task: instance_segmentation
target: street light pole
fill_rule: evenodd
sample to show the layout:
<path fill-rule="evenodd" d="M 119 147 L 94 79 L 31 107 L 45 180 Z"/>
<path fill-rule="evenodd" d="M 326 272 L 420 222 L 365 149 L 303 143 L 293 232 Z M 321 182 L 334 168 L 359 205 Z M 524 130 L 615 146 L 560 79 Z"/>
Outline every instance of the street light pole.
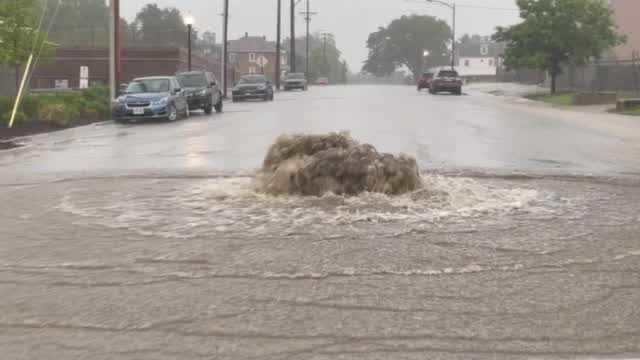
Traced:
<path fill-rule="evenodd" d="M 452 14 L 453 12 L 452 27 L 452 66 L 451 64 L 452 70 L 455 70 L 456 50 L 456 6 L 455 1 L 452 5 Z"/>
<path fill-rule="evenodd" d="M 190 24 L 187 25 L 188 31 L 188 71 L 192 71 L 192 42 L 191 38 L 192 34 L 192 25 Z"/>
<path fill-rule="evenodd" d="M 195 21 L 194 17 L 190 14 L 188 14 L 184 19 L 184 21 L 187 26 L 188 33 L 187 38 L 188 46 L 187 44 L 188 52 L 188 71 L 192 71 L 192 38 L 193 26 L 195 22 Z"/>
<path fill-rule="evenodd" d="M 455 1 L 448 3 L 444 1 L 438 0 L 426 0 L 427 2 L 432 3 L 436 3 L 442 5 L 451 9 L 452 11 L 452 47 L 451 64 L 452 70 L 455 70 L 456 48 L 456 5 Z"/>
<path fill-rule="evenodd" d="M 281 24 L 282 0 L 277 0 L 277 30 L 276 49 L 276 53 L 275 76 L 275 86 L 277 90 L 280 90 L 281 65 Z"/>

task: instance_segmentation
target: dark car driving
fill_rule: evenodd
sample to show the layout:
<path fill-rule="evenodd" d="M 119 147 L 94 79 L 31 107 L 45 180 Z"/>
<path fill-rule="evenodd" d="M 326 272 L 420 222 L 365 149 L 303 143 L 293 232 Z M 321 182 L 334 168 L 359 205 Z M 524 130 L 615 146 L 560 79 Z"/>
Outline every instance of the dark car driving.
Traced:
<path fill-rule="evenodd" d="M 180 116 L 189 117 L 189 111 L 185 94 L 176 78 L 168 76 L 164 77 L 152 77 L 138 78 L 129 83 L 123 95 L 119 96 L 116 100 L 113 106 L 113 116 L 116 121 L 121 122 L 149 119 L 164 119 L 170 121 L 176 121 Z"/>
<path fill-rule="evenodd" d="M 284 79 L 284 90 L 287 91 L 291 90 L 298 89 L 306 91 L 307 89 L 307 81 L 305 73 L 288 73 Z"/>
<path fill-rule="evenodd" d="M 458 95 L 462 95 L 462 85 L 463 83 L 456 70 L 441 70 L 434 78 L 431 83 L 429 91 L 431 94 L 435 94 L 439 92 L 449 92 Z"/>
<path fill-rule="evenodd" d="M 243 75 L 234 87 L 232 91 L 232 101 L 235 102 L 251 99 L 261 99 L 265 101 L 272 101 L 274 98 L 274 91 L 272 83 L 265 75 Z"/>
<path fill-rule="evenodd" d="M 182 87 L 185 91 L 190 110 L 203 110 L 207 114 L 211 114 L 214 108 L 219 114 L 223 109 L 223 105 L 222 94 L 215 77 L 212 73 L 203 71 L 182 72 L 176 76 Z"/>

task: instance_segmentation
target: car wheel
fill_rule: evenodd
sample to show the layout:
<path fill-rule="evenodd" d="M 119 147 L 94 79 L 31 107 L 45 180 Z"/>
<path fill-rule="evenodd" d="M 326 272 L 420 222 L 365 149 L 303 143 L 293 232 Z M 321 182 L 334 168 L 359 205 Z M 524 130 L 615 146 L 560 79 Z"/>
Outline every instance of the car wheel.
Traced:
<path fill-rule="evenodd" d="M 220 97 L 217 104 L 214 106 L 215 108 L 216 113 L 222 113 L 223 111 L 223 104 L 222 97 Z"/>
<path fill-rule="evenodd" d="M 210 114 L 211 114 L 213 110 L 213 105 L 211 104 L 209 104 L 205 106 L 203 110 L 204 110 L 205 114 L 209 115 Z"/>
<path fill-rule="evenodd" d="M 178 114 L 177 109 L 174 104 L 170 105 L 169 105 L 167 109 L 167 120 L 171 122 L 173 122 L 177 120 L 178 118 Z"/>
<path fill-rule="evenodd" d="M 456 95 L 462 95 L 462 89 L 460 88 L 456 91 Z"/>

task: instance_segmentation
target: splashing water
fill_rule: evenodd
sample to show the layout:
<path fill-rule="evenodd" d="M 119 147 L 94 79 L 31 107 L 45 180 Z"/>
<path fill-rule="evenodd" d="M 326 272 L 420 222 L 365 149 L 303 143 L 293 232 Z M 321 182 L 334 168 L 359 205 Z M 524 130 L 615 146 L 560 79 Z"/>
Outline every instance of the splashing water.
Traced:
<path fill-rule="evenodd" d="M 348 229 L 359 225 L 374 226 L 382 224 L 398 224 L 416 227 L 477 219 L 488 221 L 498 221 L 501 215 L 526 212 L 554 212 L 549 206 L 548 196 L 536 190 L 519 188 L 500 188 L 468 178 L 426 175 L 421 177 L 424 188 L 399 196 L 366 192 L 356 196 L 342 196 L 328 193 L 320 197 L 307 197 L 295 195 L 274 196 L 256 190 L 256 180 L 249 177 L 200 179 L 179 184 L 174 180 L 160 180 L 151 185 L 147 182 L 140 181 L 129 184 L 126 191 L 115 189 L 100 192 L 97 198 L 93 188 L 71 190 L 64 196 L 58 208 L 80 218 L 79 222 L 132 230 L 145 236 L 188 238 L 220 233 L 264 234 L 271 233 L 279 235 L 298 232 L 307 232 L 313 229 Z"/>

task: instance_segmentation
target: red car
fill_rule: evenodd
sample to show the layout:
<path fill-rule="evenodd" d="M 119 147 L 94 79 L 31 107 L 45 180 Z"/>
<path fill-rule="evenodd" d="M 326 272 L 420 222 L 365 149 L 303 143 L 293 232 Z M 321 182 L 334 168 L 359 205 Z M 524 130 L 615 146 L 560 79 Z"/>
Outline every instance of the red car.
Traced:
<path fill-rule="evenodd" d="M 434 76 L 434 74 L 430 73 L 425 73 L 419 78 L 417 86 L 419 92 L 423 89 L 430 89 L 431 87 L 431 83 Z"/>
<path fill-rule="evenodd" d="M 329 85 L 329 79 L 325 77 L 321 77 L 317 79 L 316 82 L 317 85 Z"/>

